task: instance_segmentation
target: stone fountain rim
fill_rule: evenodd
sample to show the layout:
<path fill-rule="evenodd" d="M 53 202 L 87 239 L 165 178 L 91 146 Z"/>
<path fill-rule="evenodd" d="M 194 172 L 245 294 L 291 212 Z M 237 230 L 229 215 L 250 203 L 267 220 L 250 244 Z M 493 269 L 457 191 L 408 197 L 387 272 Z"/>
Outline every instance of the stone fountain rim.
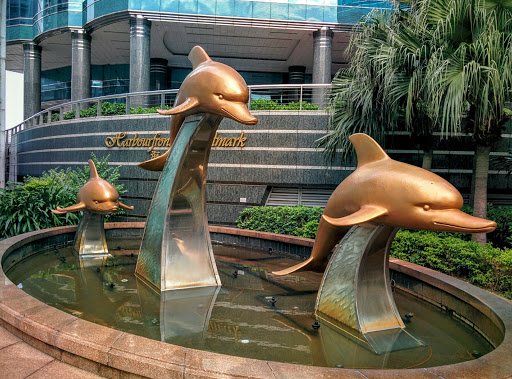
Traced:
<path fill-rule="evenodd" d="M 504 334 L 503 342 L 494 350 L 478 359 L 456 364 L 434 367 L 402 370 L 388 369 L 351 369 L 320 367 L 260 360 L 226 355 L 182 347 L 111 329 L 76 317 L 45 304 L 27 294 L 11 282 L 0 267 L 0 324 L 38 349 L 63 361 L 104 376 L 113 377 L 123 373 L 127 373 L 150 377 L 175 376 L 183 377 L 184 375 L 209 377 L 230 376 L 253 378 L 320 377 L 347 377 L 362 378 L 404 376 L 421 378 L 428 377 L 492 377 L 499 378 L 512 375 L 512 302 L 460 280 L 424 267 L 392 258 L 389 268 L 415 277 L 463 300 L 486 314 Z M 0 263 L 13 251 L 28 243 L 44 238 L 76 231 L 76 226 L 66 226 L 27 233 L 0 241 Z M 210 226 L 210 232 L 266 239 L 304 246 L 312 246 L 313 241 L 309 239 L 226 227 Z M 105 229 L 139 229 L 145 227 L 143 222 L 106 223 Z"/>

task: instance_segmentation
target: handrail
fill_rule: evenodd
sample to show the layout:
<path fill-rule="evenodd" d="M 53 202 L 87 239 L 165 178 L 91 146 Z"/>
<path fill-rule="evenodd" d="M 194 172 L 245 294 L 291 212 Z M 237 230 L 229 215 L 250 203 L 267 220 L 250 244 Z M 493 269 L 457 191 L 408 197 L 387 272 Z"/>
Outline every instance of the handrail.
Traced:
<path fill-rule="evenodd" d="M 166 95 L 176 95 L 179 89 L 169 89 L 165 90 L 161 90 L 116 94 L 71 101 L 50 107 L 31 116 L 20 123 L 8 131 L 9 138 L 23 130 L 33 126 L 56 122 L 50 119 L 54 111 L 58 110 L 60 122 L 64 119 L 64 109 L 75 111 L 75 118 L 80 119 L 79 110 L 97 103 L 97 117 L 107 117 L 101 115 L 101 107 L 103 102 L 108 100 L 117 99 L 123 100 L 126 105 L 126 114 L 130 114 L 130 109 L 132 105 L 142 104 L 135 99 L 142 97 L 155 96 L 160 96 L 160 107 L 164 108 L 166 104 Z M 283 91 L 290 90 L 294 95 L 289 95 L 288 102 L 292 99 L 299 103 L 299 110 L 301 110 L 305 96 L 305 90 L 313 91 L 321 91 L 320 98 L 324 98 L 318 106 L 325 106 L 325 95 L 331 86 L 330 84 L 277 84 L 275 85 L 249 85 L 249 99 L 248 106 L 250 110 L 251 102 L 258 93 L 264 93 L 258 96 L 264 96 L 268 93 L 274 91 L 278 94 L 285 95 Z M 44 122 L 44 115 L 47 115 L 47 121 Z"/>

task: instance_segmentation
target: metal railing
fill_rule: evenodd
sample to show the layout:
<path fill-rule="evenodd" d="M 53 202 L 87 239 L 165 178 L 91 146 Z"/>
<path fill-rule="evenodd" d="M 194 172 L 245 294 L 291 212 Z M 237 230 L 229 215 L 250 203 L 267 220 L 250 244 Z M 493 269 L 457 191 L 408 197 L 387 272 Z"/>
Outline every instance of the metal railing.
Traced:
<path fill-rule="evenodd" d="M 103 103 L 111 101 L 118 104 L 125 104 L 125 114 L 142 113 L 136 109 L 158 107 L 162 109 L 173 105 L 178 89 L 163 90 L 127 93 L 110 95 L 73 101 L 53 106 L 33 115 L 11 129 L 13 135 L 31 127 L 63 121 L 63 119 L 92 117 L 89 115 L 80 115 L 80 110 L 90 109 L 96 105 L 96 117 L 110 116 L 103 114 L 102 107 Z M 255 85 L 249 86 L 249 96 L 248 108 L 256 110 L 273 110 L 285 108 L 296 110 L 324 109 L 327 105 L 327 94 L 331 84 L 280 84 L 278 85 Z"/>

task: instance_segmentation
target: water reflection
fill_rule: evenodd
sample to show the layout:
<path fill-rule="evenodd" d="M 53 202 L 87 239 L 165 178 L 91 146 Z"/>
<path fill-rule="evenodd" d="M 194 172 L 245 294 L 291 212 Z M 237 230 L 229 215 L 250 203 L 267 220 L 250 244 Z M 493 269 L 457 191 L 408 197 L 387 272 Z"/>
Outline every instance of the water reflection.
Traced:
<path fill-rule="evenodd" d="M 110 241 L 109 250 L 113 255 L 94 259 L 79 259 L 71 248 L 47 251 L 24 261 L 8 272 L 9 278 L 33 296 L 51 305 L 96 323 L 146 337 L 193 348 L 252 358 L 323 366 L 404 368 L 409 367 L 427 367 L 474 359 L 468 351 L 477 350 L 483 355 L 491 350 L 487 342 L 468 327 L 427 303 L 417 301 L 397 291 L 393 294 L 401 315 L 413 312 L 414 317 L 406 329 L 423 340 L 428 346 L 378 355 L 322 320 L 319 330 L 314 330 L 311 325 L 315 321 L 314 306 L 321 275 L 314 273 L 300 273 L 294 276 L 278 277 L 271 274 L 272 270 L 290 265 L 290 260 L 281 256 L 253 250 L 239 250 L 225 246 L 214 246 L 216 259 L 223 286 L 168 292 L 162 297 L 137 280 L 133 273 L 136 262 L 136 241 Z"/>

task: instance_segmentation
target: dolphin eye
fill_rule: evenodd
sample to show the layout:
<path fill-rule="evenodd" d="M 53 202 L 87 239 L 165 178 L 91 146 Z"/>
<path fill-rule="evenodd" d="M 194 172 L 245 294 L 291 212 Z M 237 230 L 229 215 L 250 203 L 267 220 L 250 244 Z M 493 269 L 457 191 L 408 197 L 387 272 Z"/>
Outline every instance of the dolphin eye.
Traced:
<path fill-rule="evenodd" d="M 431 209 L 429 205 L 427 204 L 426 203 L 423 207 L 423 208 L 425 211 L 429 211 Z"/>
<path fill-rule="evenodd" d="M 220 100 L 224 99 L 224 96 L 221 94 L 217 94 L 217 95 Z"/>
<path fill-rule="evenodd" d="M 96 204 L 100 203 L 96 200 L 94 200 L 94 203 Z"/>

